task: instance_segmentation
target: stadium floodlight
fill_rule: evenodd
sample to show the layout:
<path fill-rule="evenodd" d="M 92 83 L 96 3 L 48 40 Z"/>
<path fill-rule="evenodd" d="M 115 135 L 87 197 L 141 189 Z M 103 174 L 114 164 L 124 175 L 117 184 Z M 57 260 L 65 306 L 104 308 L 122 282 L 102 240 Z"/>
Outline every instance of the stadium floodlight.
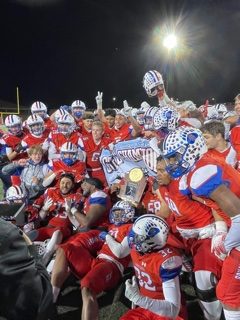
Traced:
<path fill-rule="evenodd" d="M 171 49 L 175 48 L 176 46 L 177 48 L 177 36 L 176 38 L 175 34 L 168 34 L 163 40 L 163 46 L 170 50 Z"/>

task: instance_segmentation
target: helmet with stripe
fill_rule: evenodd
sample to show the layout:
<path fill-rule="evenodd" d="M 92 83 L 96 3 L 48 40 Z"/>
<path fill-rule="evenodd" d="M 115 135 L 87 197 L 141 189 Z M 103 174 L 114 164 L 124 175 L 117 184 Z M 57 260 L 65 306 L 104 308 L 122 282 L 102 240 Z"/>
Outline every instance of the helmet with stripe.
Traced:
<path fill-rule="evenodd" d="M 78 149 L 76 145 L 71 142 L 67 142 L 63 144 L 60 149 L 61 159 L 67 166 L 69 166 L 73 165 L 76 161 L 78 157 Z"/>
<path fill-rule="evenodd" d="M 218 120 L 223 120 L 228 111 L 227 107 L 223 104 L 216 104 L 212 106 L 217 110 L 218 114 Z"/>
<path fill-rule="evenodd" d="M 24 202 L 26 198 L 26 193 L 22 187 L 18 186 L 12 186 L 8 188 L 6 192 L 6 200 L 9 202 L 13 202 L 20 201 Z"/>
<path fill-rule="evenodd" d="M 22 122 L 20 117 L 16 115 L 8 115 L 5 120 L 5 125 L 8 129 L 8 130 L 11 134 L 15 136 L 19 135 L 22 131 Z"/>
<path fill-rule="evenodd" d="M 78 119 L 82 118 L 82 115 L 83 117 L 85 110 L 86 112 L 86 106 L 84 102 L 80 100 L 75 100 L 71 105 L 71 112 L 74 118 Z"/>
<path fill-rule="evenodd" d="M 64 109 L 60 108 L 61 109 L 56 110 L 53 116 L 54 116 L 54 120 L 57 124 L 59 118 L 64 115 L 69 114 L 69 112 Z"/>
<path fill-rule="evenodd" d="M 43 118 L 36 114 L 33 114 L 28 117 L 26 121 L 27 126 L 31 134 L 37 136 L 41 136 L 45 128 L 44 126 L 44 122 Z"/>
<path fill-rule="evenodd" d="M 72 133 L 75 128 L 75 121 L 72 115 L 68 114 L 63 114 L 65 115 L 60 116 L 57 121 L 57 129 L 59 133 L 68 134 Z"/>
<path fill-rule="evenodd" d="M 169 227 L 164 219 L 152 214 L 146 214 L 139 217 L 134 223 L 128 237 L 129 246 L 137 251 L 142 254 L 150 252 L 159 250 L 166 245 L 167 239 L 169 232 Z"/>
<path fill-rule="evenodd" d="M 135 215 L 135 209 L 131 204 L 130 202 L 126 201 L 118 201 L 118 202 L 114 204 L 114 205 L 110 211 L 110 213 L 109 217 L 110 223 L 114 224 L 118 226 L 129 222 L 133 222 Z"/>
<path fill-rule="evenodd" d="M 46 118 L 47 114 L 47 109 L 46 105 L 42 102 L 41 101 L 38 101 L 34 102 L 31 106 L 31 112 L 32 114 L 36 114 L 43 118 L 43 119 Z"/>
<path fill-rule="evenodd" d="M 145 90 L 149 97 L 153 97 L 157 95 L 158 93 L 158 89 L 163 90 L 164 88 L 164 84 L 162 76 L 158 71 L 154 70 L 150 71 L 149 71 L 144 75 L 143 80 L 143 86 Z"/>
<path fill-rule="evenodd" d="M 147 130 L 152 130 L 156 129 L 154 127 L 154 117 L 157 112 L 158 112 L 159 108 L 157 107 L 151 107 L 145 112 L 144 119 L 144 129 Z"/>
<path fill-rule="evenodd" d="M 144 125 L 144 119 L 146 111 L 150 108 L 152 107 L 146 102 L 144 100 L 141 104 L 141 107 L 137 110 L 136 114 L 136 118 L 137 122 L 141 125 Z"/>

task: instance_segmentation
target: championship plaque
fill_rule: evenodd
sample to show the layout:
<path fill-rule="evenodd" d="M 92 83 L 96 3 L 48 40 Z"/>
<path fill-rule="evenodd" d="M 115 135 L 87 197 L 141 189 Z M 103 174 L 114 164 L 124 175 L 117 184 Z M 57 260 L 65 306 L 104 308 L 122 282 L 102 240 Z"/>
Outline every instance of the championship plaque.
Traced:
<path fill-rule="evenodd" d="M 124 178 L 124 182 L 121 186 L 120 191 L 118 197 L 122 199 L 123 200 L 131 202 L 134 206 L 137 206 L 140 201 L 145 188 L 147 182 L 143 172 L 140 168 L 133 168 L 130 172 L 126 174 Z"/>

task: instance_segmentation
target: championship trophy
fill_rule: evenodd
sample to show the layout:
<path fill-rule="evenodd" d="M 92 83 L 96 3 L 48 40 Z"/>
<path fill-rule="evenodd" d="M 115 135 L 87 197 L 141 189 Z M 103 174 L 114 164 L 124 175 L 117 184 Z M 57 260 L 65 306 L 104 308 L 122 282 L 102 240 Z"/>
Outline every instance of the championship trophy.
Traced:
<path fill-rule="evenodd" d="M 140 201 L 146 186 L 147 182 L 147 180 L 143 172 L 140 168 L 133 168 L 130 172 L 125 175 L 123 184 L 121 185 L 120 190 L 118 197 L 122 199 L 123 200 L 131 202 L 134 206 L 138 205 Z"/>

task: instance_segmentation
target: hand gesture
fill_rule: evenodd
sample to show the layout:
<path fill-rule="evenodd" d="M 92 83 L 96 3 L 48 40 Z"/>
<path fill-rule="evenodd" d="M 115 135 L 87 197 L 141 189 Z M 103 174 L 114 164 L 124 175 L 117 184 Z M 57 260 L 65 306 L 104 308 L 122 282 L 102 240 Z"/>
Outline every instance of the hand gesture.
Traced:
<path fill-rule="evenodd" d="M 50 208 L 53 204 L 53 199 L 49 197 L 47 197 L 44 203 L 44 206 L 41 208 L 45 211 L 49 211 Z"/>
<path fill-rule="evenodd" d="M 73 205 L 73 200 L 71 199 L 65 199 L 65 204 L 64 205 L 65 209 L 68 214 L 71 213 L 72 203 Z"/>
<path fill-rule="evenodd" d="M 126 280 L 125 285 L 125 294 L 126 298 L 127 298 L 131 301 L 136 304 L 136 302 L 139 296 L 139 290 L 137 281 L 136 276 L 133 276 L 131 281 L 131 279 Z"/>
<path fill-rule="evenodd" d="M 97 109 L 102 109 L 102 102 L 103 92 L 99 92 L 98 90 L 98 93 L 96 97 L 95 96 L 97 107 Z"/>
<path fill-rule="evenodd" d="M 123 103 L 123 107 L 122 111 L 125 116 L 127 117 L 132 116 L 132 107 L 129 106 L 127 100 L 124 100 Z"/>
<path fill-rule="evenodd" d="M 36 177 L 32 177 L 32 184 L 37 185 L 39 184 L 39 179 Z"/>
<path fill-rule="evenodd" d="M 29 159 L 19 159 L 18 164 L 23 167 L 27 164 L 28 160 Z"/>

